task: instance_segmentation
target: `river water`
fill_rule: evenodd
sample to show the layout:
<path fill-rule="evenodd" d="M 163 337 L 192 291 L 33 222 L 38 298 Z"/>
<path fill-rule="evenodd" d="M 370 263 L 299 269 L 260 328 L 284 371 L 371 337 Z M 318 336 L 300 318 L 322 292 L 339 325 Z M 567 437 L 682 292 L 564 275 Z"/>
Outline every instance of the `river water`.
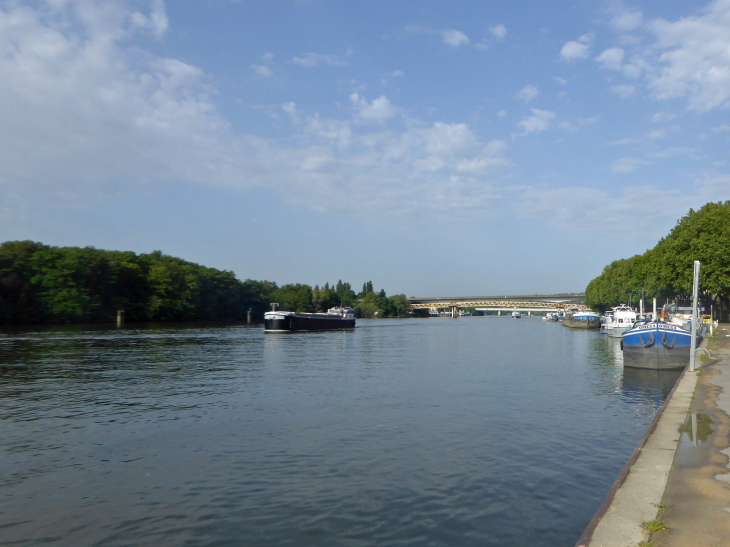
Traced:
<path fill-rule="evenodd" d="M 151 545 L 538 546 L 573 545 L 597 509 L 679 374 L 623 370 L 618 341 L 595 332 L 576 331 L 535 318 L 474 317 L 457 319 L 360 320 L 353 331 L 265 335 L 261 325 L 129 325 L 124 328 L 79 326 L 0 330 L 0 536 L 4 545 Z"/>

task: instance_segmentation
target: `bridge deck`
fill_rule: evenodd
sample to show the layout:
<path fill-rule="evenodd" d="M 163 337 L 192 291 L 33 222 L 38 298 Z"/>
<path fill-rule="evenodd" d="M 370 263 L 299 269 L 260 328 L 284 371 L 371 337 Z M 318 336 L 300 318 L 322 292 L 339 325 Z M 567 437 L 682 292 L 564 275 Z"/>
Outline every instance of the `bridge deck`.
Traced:
<path fill-rule="evenodd" d="M 465 307 L 499 309 L 521 309 L 537 311 L 541 310 L 548 311 L 571 306 L 584 307 L 585 295 L 580 293 L 572 293 L 570 294 L 547 295 L 507 296 L 502 297 L 496 296 L 474 297 L 446 297 L 412 298 L 408 299 L 413 309 L 444 308 Z"/>

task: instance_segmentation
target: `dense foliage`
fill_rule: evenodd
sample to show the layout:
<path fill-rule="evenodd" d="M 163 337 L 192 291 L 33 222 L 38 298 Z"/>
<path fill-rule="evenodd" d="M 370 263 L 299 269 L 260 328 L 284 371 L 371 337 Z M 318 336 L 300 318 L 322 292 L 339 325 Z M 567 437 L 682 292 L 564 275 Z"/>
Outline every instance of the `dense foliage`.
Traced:
<path fill-rule="evenodd" d="M 280 302 L 281 308 L 296 311 L 322 311 L 339 304 L 354 305 L 359 316 L 403 316 L 407 307 L 404 294 L 387 299 L 384 292 L 354 294 L 349 283 L 338 282 L 333 288 L 327 284 L 322 288 L 299 284 L 286 285 L 280 288 L 274 282 L 237 279 L 233 272 L 217 270 L 165 255 L 158 251 L 148 254 L 71 247 L 59 248 L 28 241 L 14 241 L 0 244 L 0 324 L 102 322 L 114 322 L 118 310 L 124 310 L 127 321 L 179 321 L 245 319 L 249 308 L 259 320 L 272 302 Z"/>
<path fill-rule="evenodd" d="M 616 261 L 605 267 L 602 274 L 591 281 L 586 289 L 586 304 L 601 311 L 623 302 L 636 301 L 642 291 L 647 298 L 656 297 L 661 304 L 675 300 L 681 304 L 688 304 L 691 299 L 693 271 L 693 262 L 698 259 L 701 263 L 700 278 L 700 298 L 703 306 L 707 308 L 712 304 L 717 309 L 721 308 L 727 313 L 730 296 L 730 201 L 715 203 L 709 203 L 697 211 L 692 210 L 678 222 L 671 232 L 654 247 L 643 254 L 626 259 Z"/>
<path fill-rule="evenodd" d="M 357 317 L 404 317 L 411 307 L 404 294 L 387 297 L 385 291 L 374 293 L 372 282 L 366 282 L 363 286 L 363 290 L 358 295 L 353 291 L 350 284 L 339 281 L 331 287 L 328 282 L 321 288 L 317 285 L 312 289 L 309 285 L 295 284 L 286 285 L 271 293 L 271 301 L 279 303 L 282 309 L 301 312 L 321 312 L 335 306 L 353 306 Z"/>

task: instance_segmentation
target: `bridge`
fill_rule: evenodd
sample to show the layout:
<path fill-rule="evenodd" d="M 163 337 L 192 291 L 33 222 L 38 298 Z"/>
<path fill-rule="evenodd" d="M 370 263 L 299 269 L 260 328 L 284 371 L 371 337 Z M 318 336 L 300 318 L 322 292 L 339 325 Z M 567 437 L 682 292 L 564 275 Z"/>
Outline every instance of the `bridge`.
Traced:
<path fill-rule="evenodd" d="M 417 298 L 413 297 L 408 299 L 412 309 L 450 309 L 455 318 L 458 308 L 474 308 L 480 311 L 496 311 L 500 316 L 502 312 L 510 312 L 514 311 L 525 312 L 529 315 L 533 312 L 543 312 L 558 311 L 568 307 L 574 307 L 585 310 L 585 295 L 581 293 L 566 293 L 551 295 L 519 295 L 464 297 L 439 297 Z"/>

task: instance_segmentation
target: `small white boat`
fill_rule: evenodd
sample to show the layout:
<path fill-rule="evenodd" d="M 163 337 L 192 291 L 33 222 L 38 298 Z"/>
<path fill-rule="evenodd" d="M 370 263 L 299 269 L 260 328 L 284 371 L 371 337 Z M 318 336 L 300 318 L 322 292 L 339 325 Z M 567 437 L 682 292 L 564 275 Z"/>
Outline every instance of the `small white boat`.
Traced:
<path fill-rule="evenodd" d="M 512 312 L 512 318 L 517 318 L 517 319 L 521 318 L 521 314 L 520 312 L 515 310 L 515 311 Z"/>
<path fill-rule="evenodd" d="M 611 322 L 604 324 L 602 327 L 609 336 L 618 338 L 622 337 L 623 332 L 631 328 L 638 319 L 638 314 L 630 307 L 624 304 L 621 304 L 612 310 L 611 318 Z"/>

